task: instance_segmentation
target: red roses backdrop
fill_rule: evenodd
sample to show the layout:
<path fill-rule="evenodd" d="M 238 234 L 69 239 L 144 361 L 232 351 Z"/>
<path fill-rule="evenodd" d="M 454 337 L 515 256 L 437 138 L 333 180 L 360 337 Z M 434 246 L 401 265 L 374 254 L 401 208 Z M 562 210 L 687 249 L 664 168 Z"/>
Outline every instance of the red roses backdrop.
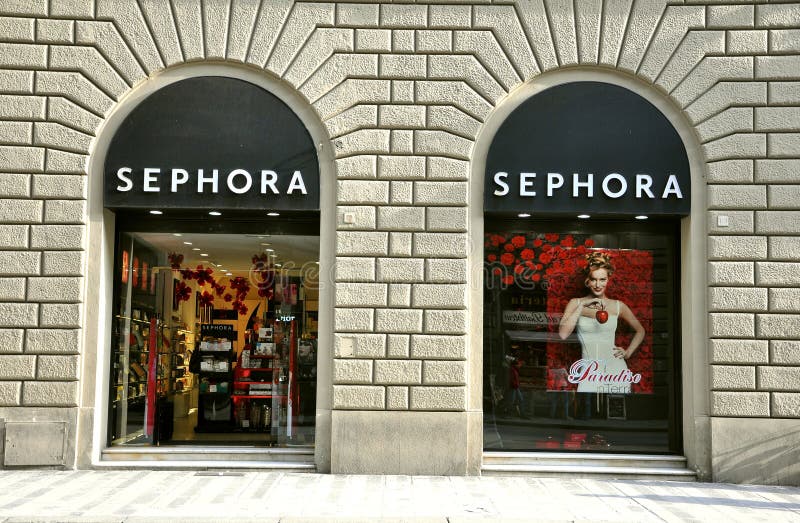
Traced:
<path fill-rule="evenodd" d="M 641 374 L 641 382 L 632 385 L 632 393 L 653 393 L 653 364 L 652 341 L 653 324 L 652 293 L 653 265 L 652 253 L 646 251 L 596 248 L 593 240 L 587 236 L 531 233 L 507 234 L 486 234 L 485 248 L 490 280 L 506 288 L 512 286 L 525 289 L 541 288 L 547 295 L 547 315 L 551 320 L 547 327 L 553 335 L 547 345 L 547 365 L 549 369 L 567 368 L 582 356 L 579 343 L 562 343 L 557 336 L 558 323 L 569 300 L 587 294 L 582 271 L 586 264 L 586 254 L 598 250 L 609 254 L 615 270 L 606 293 L 609 298 L 622 301 L 629 307 L 645 329 L 645 339 L 627 363 L 630 372 Z M 634 333 L 622 320 L 617 331 L 616 346 L 627 347 Z M 569 388 L 574 389 L 577 385 L 570 384 Z"/>

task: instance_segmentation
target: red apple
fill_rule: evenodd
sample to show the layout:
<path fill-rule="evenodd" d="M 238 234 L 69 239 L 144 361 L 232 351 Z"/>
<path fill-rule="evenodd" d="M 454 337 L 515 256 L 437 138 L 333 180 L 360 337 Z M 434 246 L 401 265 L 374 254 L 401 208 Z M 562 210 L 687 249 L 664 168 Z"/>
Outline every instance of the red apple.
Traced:
<path fill-rule="evenodd" d="M 600 310 L 596 312 L 596 319 L 599 323 L 603 324 L 607 322 L 609 316 L 607 311 L 605 310 Z"/>

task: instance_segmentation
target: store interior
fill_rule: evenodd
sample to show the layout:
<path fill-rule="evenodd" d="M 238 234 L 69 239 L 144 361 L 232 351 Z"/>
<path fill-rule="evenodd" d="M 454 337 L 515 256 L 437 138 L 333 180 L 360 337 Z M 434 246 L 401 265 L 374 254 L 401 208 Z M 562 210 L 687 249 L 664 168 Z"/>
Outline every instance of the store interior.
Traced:
<path fill-rule="evenodd" d="M 110 445 L 188 445 L 305 446 L 314 444 L 319 281 L 319 236 L 281 234 L 212 234 L 169 232 L 120 232 L 117 239 L 111 360 L 108 439 Z"/>

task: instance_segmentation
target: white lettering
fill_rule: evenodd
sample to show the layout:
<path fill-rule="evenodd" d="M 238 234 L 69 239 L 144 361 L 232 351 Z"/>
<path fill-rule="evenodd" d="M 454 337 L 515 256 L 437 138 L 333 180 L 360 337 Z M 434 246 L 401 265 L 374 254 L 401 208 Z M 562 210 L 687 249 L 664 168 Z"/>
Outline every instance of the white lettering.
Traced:
<path fill-rule="evenodd" d="M 187 183 L 189 179 L 189 173 L 183 169 L 173 168 L 171 172 L 171 192 L 177 192 L 178 186 Z M 180 177 L 176 176 L 180 174 Z"/>
<path fill-rule="evenodd" d="M 154 187 L 153 183 L 157 184 L 158 180 L 156 175 L 160 174 L 160 168 L 144 168 L 144 179 L 143 192 L 160 192 L 160 188 L 156 184 Z"/>
<path fill-rule="evenodd" d="M 564 185 L 564 179 L 562 175 L 558 173 L 550 172 L 552 173 L 548 173 L 547 184 L 547 196 L 549 197 L 553 196 L 554 190 L 560 188 Z"/>
<path fill-rule="evenodd" d="M 587 179 L 585 182 L 581 182 L 579 173 L 573 173 L 573 190 L 572 197 L 576 198 L 580 196 L 579 193 L 581 187 L 582 187 L 587 189 L 587 195 L 586 196 L 590 198 L 593 197 L 593 185 L 594 177 L 593 173 L 587 173 Z"/>
<path fill-rule="evenodd" d="M 126 192 L 130 191 L 133 187 L 133 183 L 131 179 L 126 176 L 132 174 L 132 169 L 128 167 L 123 167 L 117 170 L 117 178 L 125 185 L 118 185 L 116 188 L 118 192 Z"/>
<path fill-rule="evenodd" d="M 287 194 L 291 194 L 297 189 L 301 190 L 301 194 L 307 194 L 306 188 L 300 171 L 294 171 L 290 184 L 287 190 Z"/>
<path fill-rule="evenodd" d="M 624 177 L 617 173 L 611 173 L 603 179 L 602 186 L 602 190 L 608 197 L 613 198 L 618 198 L 625 194 L 627 190 L 627 182 Z M 616 192 L 612 192 L 609 187 L 610 180 L 617 180 L 620 184 L 620 189 Z"/>
<path fill-rule="evenodd" d="M 670 194 L 674 194 L 679 200 L 683 198 L 681 190 L 678 183 L 677 178 L 674 174 L 668 176 L 666 185 L 663 193 L 661 198 L 666 199 Z"/>
<path fill-rule="evenodd" d="M 496 196 L 506 196 L 509 192 L 509 188 L 508 184 L 504 181 L 508 176 L 508 172 L 497 172 L 494 177 L 494 182 L 501 189 L 496 189 L 493 194 Z"/>
<path fill-rule="evenodd" d="M 250 173 L 245 170 L 241 169 L 235 169 L 228 174 L 227 181 L 227 185 L 230 191 L 237 194 L 243 194 L 249 191 L 252 185 L 252 179 Z M 234 181 L 237 176 L 245 176 L 245 182 L 244 186 L 240 187 L 236 187 Z"/>
<path fill-rule="evenodd" d="M 519 196 L 536 196 L 536 192 L 528 189 L 533 188 L 533 180 L 536 176 L 536 173 L 520 173 Z"/>
<path fill-rule="evenodd" d="M 277 178 L 277 174 L 275 171 L 267 170 L 261 170 L 261 194 L 267 194 L 267 187 L 269 186 L 274 194 L 280 194 L 275 184 Z"/>
<path fill-rule="evenodd" d="M 211 192 L 214 194 L 218 193 L 218 176 L 219 172 L 218 169 L 212 169 L 212 174 L 209 176 L 205 176 L 203 169 L 198 169 L 198 174 L 197 193 L 204 193 L 203 185 L 210 183 L 212 187 Z"/>
<path fill-rule="evenodd" d="M 636 174 L 636 198 L 642 198 L 642 193 L 646 193 L 650 199 L 656 198 L 650 189 L 653 182 L 653 180 L 651 176 L 647 174 Z"/>

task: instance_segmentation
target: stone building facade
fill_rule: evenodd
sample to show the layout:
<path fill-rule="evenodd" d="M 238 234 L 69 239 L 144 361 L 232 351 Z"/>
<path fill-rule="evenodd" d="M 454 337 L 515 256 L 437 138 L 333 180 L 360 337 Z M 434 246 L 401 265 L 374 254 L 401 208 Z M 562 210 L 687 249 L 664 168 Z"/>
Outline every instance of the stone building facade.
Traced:
<path fill-rule="evenodd" d="M 274 0 L 5 0 L 0 7 L 0 410 L 4 466 L 101 467 L 104 443 L 98 419 L 106 362 L 98 357 L 107 327 L 107 279 L 109 220 L 102 207 L 100 154 L 114 132 L 114 116 L 171 78 L 213 74 L 245 78 L 287 96 L 319 145 L 322 195 L 321 265 L 331 284 L 320 298 L 321 347 L 315 464 L 318 471 L 382 473 L 479 474 L 482 466 L 482 326 L 483 167 L 491 136 L 511 106 L 540 89 L 573 80 L 598 80 L 620 85 L 645 97 L 665 114 L 684 140 L 692 168 L 692 213 L 681 221 L 682 436 L 687 465 L 705 479 L 797 484 L 800 413 L 800 3 L 743 1 L 716 2 L 644 0 L 408 3 L 292 2 Z"/>

